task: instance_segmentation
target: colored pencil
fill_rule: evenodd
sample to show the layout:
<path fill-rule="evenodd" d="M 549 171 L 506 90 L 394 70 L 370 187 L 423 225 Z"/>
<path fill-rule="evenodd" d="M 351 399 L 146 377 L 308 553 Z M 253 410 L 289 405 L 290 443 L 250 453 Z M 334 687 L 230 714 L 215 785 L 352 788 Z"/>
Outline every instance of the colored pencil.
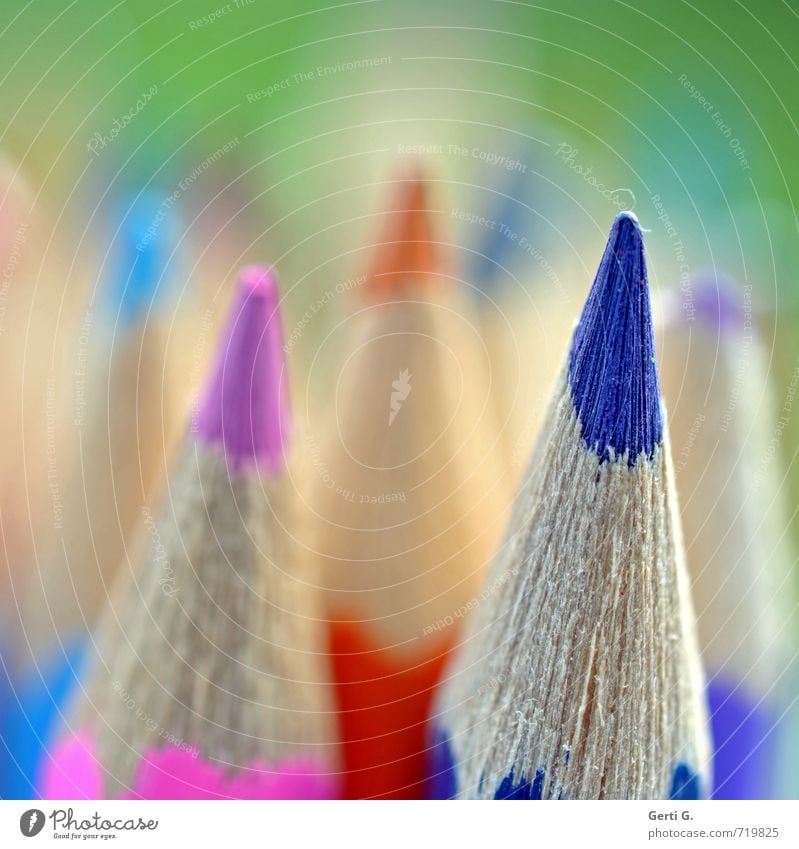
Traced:
<path fill-rule="evenodd" d="M 164 391 L 165 360 L 162 322 L 158 316 L 158 302 L 168 283 L 167 268 L 172 247 L 166 226 L 154 226 L 162 201 L 161 193 L 152 192 L 126 198 L 115 215 L 118 225 L 110 243 L 105 284 L 81 317 L 74 373 L 76 402 L 71 412 L 69 450 L 74 460 L 63 494 L 63 531 L 59 534 L 41 533 L 41 539 L 52 542 L 52 547 L 38 545 L 29 587 L 23 599 L 25 632 L 35 663 L 49 663 L 49 653 L 64 640 L 73 645 L 82 640 L 105 603 L 116 575 L 128 555 L 131 538 L 165 469 L 173 417 L 169 393 Z"/>
<path fill-rule="evenodd" d="M 30 227 L 33 201 L 32 190 L 18 165 L 0 152 L 0 353 L 6 363 L 15 363 L 24 340 L 21 336 L 23 311 L 18 306 L 21 298 L 28 296 L 31 287 L 27 284 L 28 259 L 30 252 Z M 0 442 L 3 448 L 0 458 L 0 505 L 5 544 L 0 552 L 0 606 L 10 600 L 9 583 L 13 564 L 6 558 L 9 548 L 14 550 L 14 537 L 18 536 L 18 528 L 24 524 L 18 488 L 22 482 L 22 450 L 24 443 L 20 426 L 23 377 L 21 368 L 8 368 L 0 390 L 0 398 L 5 414 L 0 422 Z"/>
<path fill-rule="evenodd" d="M 19 166 L 0 151 L 0 355 L 5 363 L 16 364 L 25 345 L 23 318 L 30 293 L 29 276 L 31 249 L 31 222 L 33 210 L 33 192 Z M 8 558 L 9 552 L 19 553 L 19 548 L 25 544 L 21 534 L 26 522 L 20 492 L 24 485 L 24 458 L 25 436 L 31 436 L 25 425 L 40 432 L 37 417 L 24 416 L 22 405 L 25 384 L 22 368 L 8 368 L 0 390 L 0 401 L 5 412 L 0 423 L 0 507 L 4 544 L 0 553 L 0 609 L 8 603 L 7 615 L 16 617 L 16 612 L 11 610 L 12 572 L 15 558 Z"/>
<path fill-rule="evenodd" d="M 164 196 L 155 190 L 121 198 L 110 216 L 107 247 L 98 279 L 102 285 L 79 317 L 75 333 L 74 365 L 68 377 L 74 397 L 67 422 L 58 416 L 59 383 L 53 380 L 52 398 L 48 400 L 47 415 L 52 432 L 46 448 L 55 465 L 61 456 L 69 457 L 63 485 L 56 470 L 46 478 L 56 484 L 57 499 L 47 490 L 47 506 L 34 515 L 33 549 L 27 581 L 19 581 L 18 600 L 21 629 L 11 726 L 17 747 L 20 782 L 14 793 L 30 797 L 45 746 L 82 670 L 87 635 L 106 601 L 115 577 L 128 556 L 132 536 L 163 469 L 173 417 L 169 392 L 162 391 L 165 369 L 163 322 L 159 302 L 167 284 L 173 230 L 158 218 Z"/>
<path fill-rule="evenodd" d="M 159 518 L 146 517 L 140 541 L 142 560 L 132 583 L 125 581 L 103 618 L 95 642 L 94 666 L 64 735 L 46 762 L 40 787 L 47 798 L 324 798 L 336 795 L 335 740 L 323 661 L 323 635 L 313 574 L 295 542 L 296 500 L 286 459 L 292 432 L 284 370 L 277 284 L 272 270 L 253 266 L 243 272 L 201 410 L 196 432 L 188 432 Z"/>
<path fill-rule="evenodd" d="M 48 471 L 54 449 L 50 441 L 55 415 L 49 396 L 52 367 L 45 352 L 52 339 L 56 289 L 35 278 L 35 267 L 43 265 L 43 246 L 50 237 L 46 212 L 20 166 L 0 153 L 0 355 L 8 365 L 0 389 L 0 403 L 4 412 L 0 426 L 0 531 L 3 540 L 0 549 L 0 798 L 29 798 L 32 793 L 32 771 L 42 747 L 31 727 L 37 728 L 42 706 L 28 702 L 28 689 L 21 666 L 24 653 L 23 629 L 29 620 L 40 615 L 41 608 L 21 619 L 20 603 L 33 561 L 37 535 L 31 531 L 32 519 L 44 505 L 52 522 Z M 59 691 L 60 680 L 51 681 L 52 690 Z"/>
<path fill-rule="evenodd" d="M 340 372 L 334 419 L 327 423 L 327 437 L 317 439 L 314 505 L 320 521 L 315 545 L 331 588 L 331 645 L 339 704 L 347 775 L 346 795 L 351 798 L 413 798 L 422 795 L 424 774 L 424 729 L 432 695 L 459 623 L 478 590 L 481 574 L 496 548 L 508 502 L 488 403 L 485 356 L 470 316 L 468 301 L 460 301 L 444 271 L 441 252 L 433 234 L 425 184 L 416 176 L 398 181 L 397 197 L 378 246 L 367 286 L 370 301 L 354 314 L 351 349 Z"/>
<path fill-rule="evenodd" d="M 714 743 L 714 799 L 774 799 L 780 683 L 789 656 L 786 650 L 791 634 L 790 613 L 785 604 L 792 559 L 780 480 L 769 448 L 776 424 L 767 368 L 753 313 L 751 290 L 745 290 L 720 277 L 708 276 L 693 282 L 690 310 L 672 308 L 665 322 L 662 364 L 663 390 L 669 409 L 688 564 L 696 606 L 700 643 L 707 674 Z"/>
<path fill-rule="evenodd" d="M 673 473 L 655 363 L 646 263 L 641 228 L 631 212 L 617 216 L 555 391 L 524 488 L 520 491 L 504 548 L 493 569 L 463 649 L 449 674 L 432 719 L 430 793 L 438 798 L 552 799 L 697 798 L 708 793 L 708 745 L 702 678 L 672 482 Z"/>

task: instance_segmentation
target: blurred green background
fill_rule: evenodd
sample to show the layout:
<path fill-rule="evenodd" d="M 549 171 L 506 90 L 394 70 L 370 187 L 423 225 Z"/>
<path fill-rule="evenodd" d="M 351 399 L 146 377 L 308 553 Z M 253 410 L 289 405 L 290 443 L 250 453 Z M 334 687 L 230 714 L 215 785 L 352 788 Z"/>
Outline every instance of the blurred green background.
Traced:
<path fill-rule="evenodd" d="M 340 3 L 195 0 L 169 3 L 36 0 L 4 3 L 0 12 L 2 143 L 59 223 L 58 242 L 72 246 L 106 191 L 152 183 L 170 189 L 231 138 L 240 143 L 181 196 L 181 207 L 201 206 L 236 176 L 240 193 L 253 200 L 262 243 L 247 253 L 270 253 L 290 280 L 337 274 L 355 264 L 347 252 L 360 250 L 379 181 L 389 177 L 400 145 L 443 145 L 444 153 L 430 156 L 442 207 L 486 204 L 478 189 L 497 185 L 502 170 L 471 155 L 471 148 L 516 153 L 533 172 L 553 180 L 550 220 L 568 222 L 570 242 L 551 236 L 550 252 L 578 253 L 589 270 L 616 207 L 571 166 L 590 169 L 600 185 L 632 191 L 636 213 L 652 231 L 648 241 L 657 285 L 677 280 L 681 266 L 650 198 L 657 194 L 678 231 L 692 270 L 712 264 L 756 285 L 758 305 L 769 310 L 794 299 L 797 77 L 793 48 L 799 37 L 796 3 L 611 3 L 431 2 L 380 0 Z M 95 155 L 86 148 L 95 133 L 106 136 L 127 115 L 127 127 Z M 570 166 L 557 151 L 564 143 L 579 151 Z M 154 86 L 158 92 L 134 115 L 138 99 Z M 466 156 L 448 154 L 449 144 L 467 148 Z M 184 224 L 190 240 L 192 215 Z"/>

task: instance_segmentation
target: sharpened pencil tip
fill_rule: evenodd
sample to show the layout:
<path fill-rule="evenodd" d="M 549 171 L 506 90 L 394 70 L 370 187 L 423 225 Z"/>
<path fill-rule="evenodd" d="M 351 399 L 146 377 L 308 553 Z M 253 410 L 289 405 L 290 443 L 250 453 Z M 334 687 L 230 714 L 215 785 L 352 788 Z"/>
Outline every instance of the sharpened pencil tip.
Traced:
<path fill-rule="evenodd" d="M 427 185 L 418 172 L 396 182 L 396 199 L 395 204 L 387 219 L 382 236 L 375 250 L 374 262 L 368 278 L 371 291 L 381 296 L 396 294 L 398 288 L 409 283 L 426 279 L 439 270 L 439 250 L 434 238 L 429 206 Z"/>
<path fill-rule="evenodd" d="M 114 238 L 114 252 L 116 259 L 111 268 L 111 272 L 114 276 L 109 291 L 112 299 L 111 308 L 126 325 L 134 324 L 149 311 L 158 298 L 159 290 L 165 285 L 164 272 L 169 262 L 173 231 L 169 217 L 177 213 L 173 210 L 167 214 L 166 196 L 157 190 L 150 190 L 128 197 L 121 204 L 118 213 L 119 228 Z"/>
<path fill-rule="evenodd" d="M 277 282 L 273 268 L 251 265 L 241 272 L 238 289 L 228 316 L 228 323 L 218 348 L 216 361 L 198 419 L 197 433 L 200 439 L 210 444 L 221 444 L 231 467 L 238 471 L 256 465 L 275 475 L 282 469 L 289 437 L 290 413 Z"/>
<path fill-rule="evenodd" d="M 503 281 L 507 284 L 508 277 L 513 273 L 508 270 L 520 259 L 529 259 L 529 250 L 537 240 L 537 226 L 530 203 L 532 199 L 528 181 L 520 178 L 518 173 L 514 171 L 502 191 L 496 191 L 494 208 L 489 213 L 490 217 L 481 218 L 477 230 L 478 238 L 476 250 L 470 262 L 470 275 L 473 283 L 483 292 L 488 292 Z M 520 250 L 520 236 L 523 232 L 524 254 Z"/>
<path fill-rule="evenodd" d="M 245 267 L 241 272 L 239 279 L 241 288 L 248 290 L 253 297 L 274 298 L 277 293 L 277 288 L 276 275 L 271 267 L 253 265 Z"/>
<path fill-rule="evenodd" d="M 633 211 L 628 210 L 619 212 L 614 220 L 613 228 L 621 226 L 621 224 L 627 222 L 635 226 L 640 232 L 640 223 L 638 218 Z"/>
<path fill-rule="evenodd" d="M 646 260 L 641 227 L 633 212 L 622 212 L 615 218 L 599 268 L 574 335 L 569 362 L 569 379 L 574 405 L 580 421 L 582 436 L 589 449 L 597 453 L 601 462 L 626 454 L 631 467 L 642 452 L 650 459 L 663 436 L 659 385 L 656 367 Z"/>

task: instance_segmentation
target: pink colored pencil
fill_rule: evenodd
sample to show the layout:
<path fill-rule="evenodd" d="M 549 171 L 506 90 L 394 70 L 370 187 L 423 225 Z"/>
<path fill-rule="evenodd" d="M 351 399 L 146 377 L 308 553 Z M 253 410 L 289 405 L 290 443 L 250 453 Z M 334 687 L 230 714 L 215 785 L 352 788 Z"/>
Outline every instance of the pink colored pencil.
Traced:
<path fill-rule="evenodd" d="M 252 799 L 336 797 L 336 754 L 313 577 L 294 542 L 294 495 L 288 463 L 291 429 L 276 278 L 270 268 L 252 267 L 243 271 L 202 405 L 186 438 L 160 515 L 144 514 L 138 571 L 112 599 L 95 640 L 97 657 L 67 728 L 47 759 L 39 787 L 44 798 Z"/>

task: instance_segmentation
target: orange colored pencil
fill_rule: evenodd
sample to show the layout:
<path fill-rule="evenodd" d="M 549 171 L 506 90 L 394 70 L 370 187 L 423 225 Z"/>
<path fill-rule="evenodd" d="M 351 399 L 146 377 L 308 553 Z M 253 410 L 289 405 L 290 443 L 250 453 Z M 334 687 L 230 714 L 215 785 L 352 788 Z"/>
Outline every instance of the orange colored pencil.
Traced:
<path fill-rule="evenodd" d="M 424 182 L 415 177 L 398 182 L 398 200 L 379 243 L 368 285 L 369 301 L 352 316 L 352 348 L 339 377 L 335 419 L 329 425 L 320 456 L 329 472 L 318 484 L 315 507 L 320 525 L 316 545 L 331 587 L 330 642 L 341 717 L 348 798 L 416 798 L 423 795 L 426 714 L 461 618 L 475 604 L 483 568 L 490 561 L 502 529 L 507 502 L 501 463 L 494 457 L 501 439 L 491 428 L 493 417 L 487 386 L 488 357 L 469 309 L 443 271 L 441 251 L 433 236 Z"/>

